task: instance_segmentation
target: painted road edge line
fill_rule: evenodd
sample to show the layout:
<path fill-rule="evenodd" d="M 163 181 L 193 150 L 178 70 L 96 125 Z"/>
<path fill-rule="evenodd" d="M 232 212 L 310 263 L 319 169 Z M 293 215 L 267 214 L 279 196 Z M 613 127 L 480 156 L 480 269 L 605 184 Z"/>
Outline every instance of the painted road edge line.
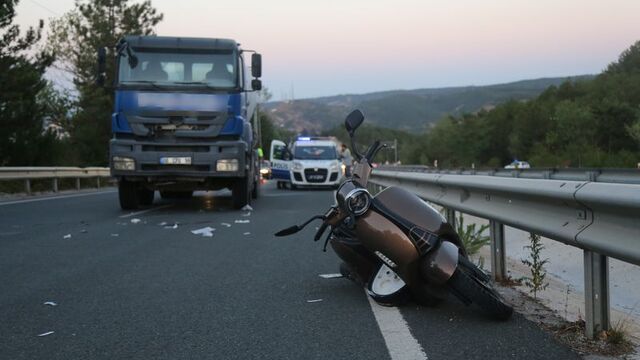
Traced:
<path fill-rule="evenodd" d="M 89 196 L 97 195 L 112 194 L 118 191 L 112 190 L 108 191 L 91 192 L 85 193 L 75 194 L 54 196 L 50 196 L 38 198 L 17 200 L 9 201 L 0 201 L 0 206 L 11 205 L 15 204 L 28 203 L 42 201 L 54 200 L 71 198 Z"/>
<path fill-rule="evenodd" d="M 427 360 L 428 358 L 422 347 L 411 333 L 408 325 L 397 307 L 386 307 L 378 304 L 367 294 L 366 295 L 379 328 L 385 341 L 391 360 Z"/>

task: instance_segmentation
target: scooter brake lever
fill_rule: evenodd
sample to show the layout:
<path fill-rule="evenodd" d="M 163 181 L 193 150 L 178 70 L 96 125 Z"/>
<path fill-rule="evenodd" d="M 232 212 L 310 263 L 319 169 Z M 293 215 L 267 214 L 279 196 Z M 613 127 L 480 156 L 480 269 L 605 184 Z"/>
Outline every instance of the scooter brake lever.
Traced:
<path fill-rule="evenodd" d="M 314 241 L 318 241 L 321 238 L 329 224 L 325 220 L 316 233 L 314 239 Z"/>
<path fill-rule="evenodd" d="M 323 247 L 323 252 L 326 252 L 327 250 L 327 248 L 328 242 L 331 236 L 332 232 L 331 230 L 330 230 L 325 239 L 325 241 Z"/>

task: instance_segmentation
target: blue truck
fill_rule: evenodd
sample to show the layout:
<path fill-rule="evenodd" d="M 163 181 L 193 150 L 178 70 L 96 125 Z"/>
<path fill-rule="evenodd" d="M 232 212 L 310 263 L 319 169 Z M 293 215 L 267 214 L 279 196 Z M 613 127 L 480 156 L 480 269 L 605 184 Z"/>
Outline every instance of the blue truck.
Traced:
<path fill-rule="evenodd" d="M 231 189 L 234 208 L 242 208 L 259 195 L 259 161 L 256 149 L 259 129 L 257 108 L 261 86 L 261 55 L 253 51 L 241 49 L 235 40 L 222 39 L 146 36 L 126 36 L 120 40 L 115 48 L 116 75 L 114 80 L 115 98 L 112 116 L 112 138 L 110 142 L 110 167 L 112 176 L 117 179 L 120 207 L 128 210 L 152 204 L 157 190 L 163 198 L 188 198 L 197 190 Z M 104 83 L 107 51 L 103 49 L 98 52 L 98 82 Z M 252 53 L 250 65 L 245 60 L 245 53 Z"/>

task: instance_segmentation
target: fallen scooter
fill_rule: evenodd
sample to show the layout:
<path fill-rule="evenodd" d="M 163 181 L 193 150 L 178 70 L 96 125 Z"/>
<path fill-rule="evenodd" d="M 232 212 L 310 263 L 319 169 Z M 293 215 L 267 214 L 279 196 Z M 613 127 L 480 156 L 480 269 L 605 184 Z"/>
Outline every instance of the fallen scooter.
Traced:
<path fill-rule="evenodd" d="M 342 183 L 336 193 L 336 203 L 324 215 L 317 215 L 300 225 L 295 225 L 277 232 L 275 236 L 286 236 L 296 233 L 315 220 L 323 220 L 313 240 L 318 241 L 328 229 L 325 246 L 329 243 L 338 256 L 344 261 L 340 270 L 343 275 L 365 287 L 369 295 L 380 304 L 394 306 L 413 299 L 421 303 L 432 305 L 442 301 L 449 291 L 467 305 L 476 304 L 495 319 L 506 320 L 512 315 L 512 309 L 491 285 L 490 277 L 470 261 L 459 237 L 453 228 L 440 213 L 412 193 L 397 187 L 388 187 L 373 197 L 366 188 L 375 156 L 385 146 L 376 140 L 363 155 L 357 151 L 355 132 L 365 119 L 363 113 L 356 109 L 346 117 L 345 126 L 351 138 L 351 151 L 357 161 L 353 167 L 352 176 Z"/>

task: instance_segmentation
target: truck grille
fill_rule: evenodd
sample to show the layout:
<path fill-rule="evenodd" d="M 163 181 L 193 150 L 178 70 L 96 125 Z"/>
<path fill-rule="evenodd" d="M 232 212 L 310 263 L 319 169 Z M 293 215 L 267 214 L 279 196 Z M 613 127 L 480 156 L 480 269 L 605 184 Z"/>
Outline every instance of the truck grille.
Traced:
<path fill-rule="evenodd" d="M 326 170 L 328 169 L 317 169 L 313 168 L 315 169 L 305 169 L 304 172 L 305 177 L 308 183 L 322 183 L 326 181 L 328 171 Z"/>

